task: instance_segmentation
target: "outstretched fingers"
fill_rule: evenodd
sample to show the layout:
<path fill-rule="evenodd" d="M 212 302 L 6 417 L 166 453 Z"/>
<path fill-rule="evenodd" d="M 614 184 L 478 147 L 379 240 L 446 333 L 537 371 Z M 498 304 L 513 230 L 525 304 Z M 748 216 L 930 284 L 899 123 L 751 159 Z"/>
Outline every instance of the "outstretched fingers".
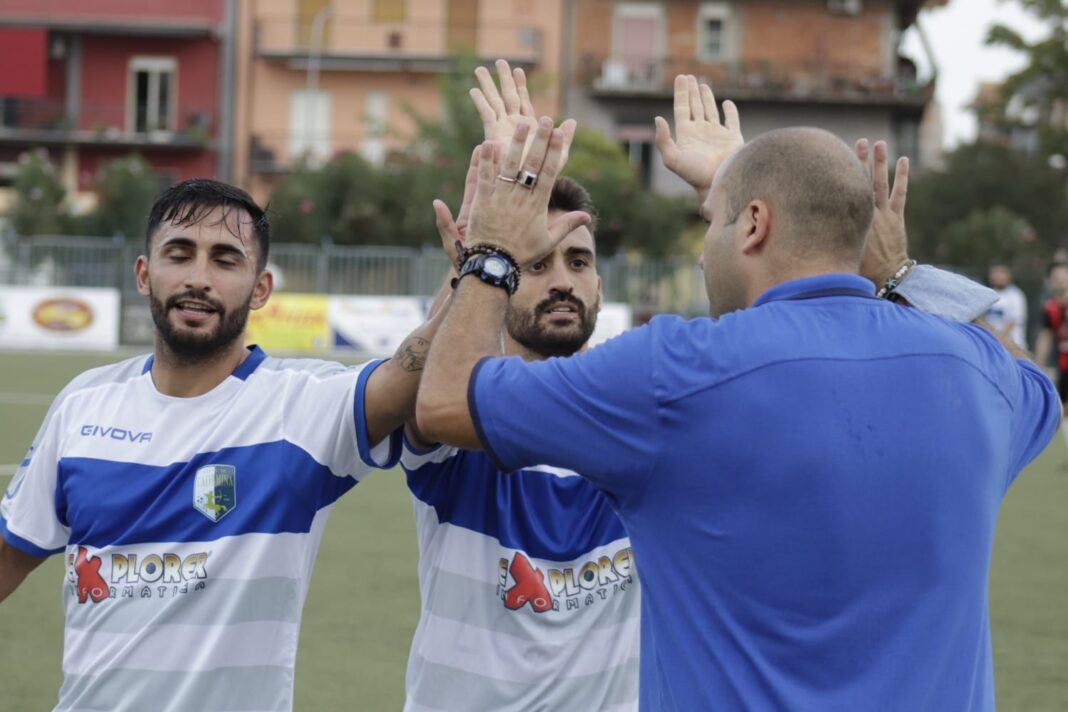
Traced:
<path fill-rule="evenodd" d="M 732 101 L 726 100 L 722 102 L 722 109 L 724 124 L 728 130 L 741 136 L 741 124 L 737 105 Z"/>
<path fill-rule="evenodd" d="M 520 114 L 521 102 L 516 82 L 511 69 L 507 61 L 499 58 L 494 64 L 497 70 L 501 94 L 506 113 L 511 115 Z"/>
<path fill-rule="evenodd" d="M 434 199 L 433 204 L 436 226 L 440 236 L 443 250 L 452 265 L 456 265 L 457 255 L 455 243 L 463 239 L 448 207 L 441 199 Z"/>
<path fill-rule="evenodd" d="M 874 200 L 876 209 L 883 209 L 887 205 L 889 193 L 889 181 L 887 159 L 887 147 L 885 141 L 879 141 L 874 144 L 872 152 L 873 156 L 872 173 Z"/>
<path fill-rule="evenodd" d="M 542 172 L 542 167 L 549 147 L 550 139 L 554 131 L 552 120 L 548 117 L 542 117 L 539 121 L 534 138 L 523 162 L 521 170 L 538 175 Z"/>
<path fill-rule="evenodd" d="M 548 204 L 549 196 L 556 179 L 562 171 L 566 161 L 564 153 L 564 146 L 565 140 L 563 131 L 558 128 L 550 131 L 544 157 L 535 191 L 538 198 Z"/>
<path fill-rule="evenodd" d="M 903 217 L 907 198 L 909 176 L 909 158 L 902 156 L 897 161 L 893 188 L 889 200 L 889 205 L 890 209 Z"/>
<path fill-rule="evenodd" d="M 673 140 L 670 127 L 667 121 L 659 116 L 654 117 L 655 131 L 655 143 L 660 154 L 665 163 L 670 165 L 673 161 L 678 150 L 674 140 Z"/>
<path fill-rule="evenodd" d="M 531 100 L 529 92 L 525 73 L 522 68 L 515 68 L 512 72 L 514 80 L 520 100 L 520 114 L 525 117 L 535 120 L 537 119 Z"/>
<path fill-rule="evenodd" d="M 704 121 L 706 116 L 698 81 L 694 75 L 687 75 L 687 87 L 691 118 L 695 121 Z"/>
<path fill-rule="evenodd" d="M 481 146 L 476 146 L 472 153 L 472 155 L 465 179 L 462 202 L 461 207 L 456 219 L 457 226 L 461 239 L 464 235 L 469 218 L 471 208 L 477 188 L 478 178 L 478 170 L 480 151 Z"/>
<path fill-rule="evenodd" d="M 516 127 L 500 166 L 500 176 L 511 182 L 519 173 L 530 129 L 526 123 L 521 123 Z"/>
<path fill-rule="evenodd" d="M 503 115 L 507 113 L 504 103 L 489 71 L 484 67 L 480 66 L 475 69 L 476 79 L 483 94 L 490 107 L 495 111 L 495 118 Z"/>
<path fill-rule="evenodd" d="M 709 85 L 702 83 L 699 87 L 700 97 L 705 119 L 713 123 L 720 124 L 720 115 L 715 100 L 714 93 Z"/>
<path fill-rule="evenodd" d="M 689 94 L 688 77 L 680 74 L 676 77 L 674 85 L 674 92 L 673 107 L 676 127 L 684 122 L 692 120 Z"/>
<path fill-rule="evenodd" d="M 573 211 L 564 214 L 555 216 L 548 224 L 548 230 L 551 242 L 554 247 L 569 234 L 577 228 L 587 225 L 591 222 L 591 217 L 588 213 L 581 211 Z"/>

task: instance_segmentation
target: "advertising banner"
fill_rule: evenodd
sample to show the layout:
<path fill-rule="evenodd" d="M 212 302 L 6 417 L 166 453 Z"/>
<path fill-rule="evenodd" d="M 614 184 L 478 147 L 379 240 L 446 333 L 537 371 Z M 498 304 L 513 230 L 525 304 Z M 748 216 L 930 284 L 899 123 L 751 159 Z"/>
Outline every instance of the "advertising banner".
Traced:
<path fill-rule="evenodd" d="M 329 353 L 333 345 L 327 318 L 328 296 L 319 294 L 274 293 L 264 307 L 250 312 L 247 329 L 247 342 L 260 345 L 267 352 Z"/>
<path fill-rule="evenodd" d="M 80 288 L 0 286 L 0 348 L 74 350 L 113 350 L 118 348 L 120 297 L 118 289 L 104 288 Z"/>
<path fill-rule="evenodd" d="M 422 325 L 431 300 L 419 297 L 330 295 L 275 293 L 264 308 L 250 313 L 248 329 L 248 343 L 257 343 L 269 353 L 276 352 L 323 354 L 333 351 L 351 351 L 368 356 L 387 357 L 393 354 L 410 332 Z M 590 345 L 596 345 L 632 327 L 632 310 L 627 304 L 606 303 L 602 307 Z"/>
<path fill-rule="evenodd" d="M 334 296 L 329 297 L 328 318 L 334 341 L 333 346 L 338 349 L 352 349 L 361 353 L 383 356 L 392 355 L 409 333 L 423 323 L 430 300 L 416 297 Z"/>

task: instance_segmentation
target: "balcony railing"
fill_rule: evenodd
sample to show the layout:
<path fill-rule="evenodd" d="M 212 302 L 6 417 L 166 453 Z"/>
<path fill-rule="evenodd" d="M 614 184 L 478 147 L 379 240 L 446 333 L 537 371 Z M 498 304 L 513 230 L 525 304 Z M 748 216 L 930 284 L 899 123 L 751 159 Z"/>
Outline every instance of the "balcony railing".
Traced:
<path fill-rule="evenodd" d="M 211 28 L 221 23 L 225 17 L 225 0 L 187 0 L 177 3 L 171 0 L 82 0 L 4 0 L 2 4 L 4 20 L 9 24 L 18 24 L 22 22 L 39 26 L 76 26 L 95 27 L 114 26 L 116 30 L 130 26 L 151 26 L 183 28 L 198 27 Z"/>
<path fill-rule="evenodd" d="M 583 57 L 581 66 L 586 84 L 597 95 L 603 97 L 639 95 L 667 97 L 672 93 L 674 77 L 679 74 L 693 74 L 710 83 L 723 98 L 781 101 L 818 101 L 832 103 L 861 103 L 926 104 L 933 95 L 933 81 L 921 81 L 905 72 L 897 76 L 888 76 L 849 64 L 814 61 L 784 63 L 760 62 L 740 62 L 712 64 L 691 58 L 661 57 L 655 58 L 618 56 L 603 58 L 588 54 Z"/>
<path fill-rule="evenodd" d="M 339 18 L 326 23 L 317 49 L 308 24 L 289 18 L 265 18 L 256 23 L 256 51 L 259 56 L 299 62 L 306 61 L 311 52 L 318 50 L 323 67 L 388 69 L 394 64 L 403 63 L 406 69 L 439 70 L 451 65 L 453 56 L 459 51 L 474 52 L 479 59 L 503 57 L 519 65 L 536 65 L 542 56 L 542 33 L 540 28 L 517 22 L 488 22 L 469 28 L 451 28 L 443 21 L 413 21 L 398 23 L 359 21 L 349 18 Z"/>
<path fill-rule="evenodd" d="M 139 145 L 182 147 L 203 146 L 210 141 L 215 130 L 213 112 L 198 108 L 180 107 L 174 118 L 166 122 L 151 124 L 143 120 L 131 119 L 126 104 L 90 102 L 82 103 L 76 117 L 62 100 L 0 97 L 0 142 L 22 142 Z"/>

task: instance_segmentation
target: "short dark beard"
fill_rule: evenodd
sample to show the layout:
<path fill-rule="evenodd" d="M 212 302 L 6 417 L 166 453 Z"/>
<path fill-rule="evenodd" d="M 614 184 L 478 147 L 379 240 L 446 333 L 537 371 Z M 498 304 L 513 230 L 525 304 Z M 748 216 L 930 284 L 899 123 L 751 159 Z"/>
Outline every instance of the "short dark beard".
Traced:
<path fill-rule="evenodd" d="M 597 306 L 589 307 L 580 299 L 572 295 L 559 292 L 552 297 L 541 302 L 532 311 L 521 311 L 510 307 L 507 312 L 505 322 L 508 333 L 515 341 L 528 350 L 545 358 L 557 356 L 570 356 L 579 351 L 588 341 L 595 329 L 597 316 Z M 545 328 L 540 323 L 540 316 L 561 303 L 569 303 L 574 306 L 579 317 L 577 329 L 565 331 Z"/>
<path fill-rule="evenodd" d="M 170 297 L 165 304 L 155 297 L 150 288 L 149 298 L 151 313 L 158 335 L 173 357 L 185 364 L 191 364 L 212 361 L 232 346 L 235 341 L 242 337 L 246 327 L 252 295 L 238 308 L 228 313 L 219 302 L 200 290 L 192 290 Z M 183 333 L 175 328 L 168 319 L 168 312 L 175 308 L 177 303 L 185 300 L 193 300 L 207 304 L 214 308 L 219 317 L 219 323 L 213 332 L 205 335 Z"/>

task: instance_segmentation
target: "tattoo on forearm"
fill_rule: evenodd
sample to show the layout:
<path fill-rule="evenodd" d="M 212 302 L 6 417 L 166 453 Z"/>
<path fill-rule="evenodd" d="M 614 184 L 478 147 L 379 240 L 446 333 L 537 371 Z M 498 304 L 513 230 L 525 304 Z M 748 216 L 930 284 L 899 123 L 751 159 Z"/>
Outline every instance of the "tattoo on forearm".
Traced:
<path fill-rule="evenodd" d="M 424 369 L 430 344 L 429 340 L 418 337 L 410 337 L 399 347 L 392 360 L 402 369 L 409 372 L 421 371 Z"/>

